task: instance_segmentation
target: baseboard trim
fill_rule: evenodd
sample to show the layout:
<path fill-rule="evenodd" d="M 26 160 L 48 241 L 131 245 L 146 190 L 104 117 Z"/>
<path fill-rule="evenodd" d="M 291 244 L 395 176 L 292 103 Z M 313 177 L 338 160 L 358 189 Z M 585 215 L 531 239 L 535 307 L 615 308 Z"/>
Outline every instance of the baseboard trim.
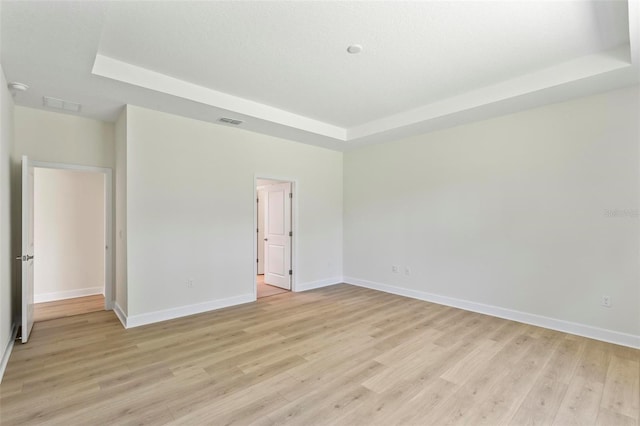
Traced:
<path fill-rule="evenodd" d="M 9 342 L 8 342 L 0 362 L 0 383 L 1 383 L 13 348 L 17 334 L 17 330 L 18 328 L 16 323 L 14 323 L 11 330 Z"/>
<path fill-rule="evenodd" d="M 48 302 L 67 299 L 73 298 L 82 297 L 93 295 L 104 294 L 104 287 L 93 287 L 91 288 L 87 288 L 71 290 L 56 292 L 36 294 L 34 296 L 34 303 L 39 303 Z"/>
<path fill-rule="evenodd" d="M 341 277 L 332 278 L 304 283 L 297 284 L 295 287 L 295 292 L 301 292 L 310 290 L 324 287 L 342 283 L 344 279 Z"/>
<path fill-rule="evenodd" d="M 125 329 L 127 328 L 127 316 L 123 311 L 120 305 L 116 302 L 115 301 L 113 308 L 113 310 L 115 314 Z"/>
<path fill-rule="evenodd" d="M 393 294 L 412 298 L 493 316 L 567 333 L 633 348 L 640 349 L 640 336 L 634 335 L 553 318 L 499 307 L 420 291 L 349 277 L 344 277 L 344 281 L 349 284 Z"/>
<path fill-rule="evenodd" d="M 159 322 L 178 318 L 215 310 L 251 302 L 255 302 L 255 295 L 252 293 L 233 297 L 206 302 L 174 308 L 126 317 L 125 324 L 125 328 L 131 328 Z"/>

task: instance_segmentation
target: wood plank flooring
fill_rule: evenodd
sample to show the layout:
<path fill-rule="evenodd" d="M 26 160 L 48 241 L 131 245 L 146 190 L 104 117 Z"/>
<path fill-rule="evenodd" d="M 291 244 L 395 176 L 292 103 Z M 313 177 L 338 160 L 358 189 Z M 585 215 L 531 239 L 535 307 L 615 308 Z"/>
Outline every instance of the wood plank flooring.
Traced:
<path fill-rule="evenodd" d="M 34 304 L 34 321 L 37 322 L 77 315 L 104 310 L 104 295 L 92 295 L 90 296 L 80 297 L 49 302 L 40 303 Z"/>
<path fill-rule="evenodd" d="M 112 312 L 105 311 L 36 323 L 29 344 L 14 347 L 0 390 L 0 423 L 4 425 L 109 425 L 113 424 L 188 425 L 284 425 L 445 425 L 449 424 L 638 425 L 640 406 L 640 351 L 478 314 L 343 284 L 301 293 L 284 293 L 232 308 L 128 330 L 124 330 Z"/>
<path fill-rule="evenodd" d="M 257 275 L 256 281 L 257 283 L 257 298 L 259 299 L 265 297 L 273 296 L 274 295 L 284 293 L 289 291 L 275 286 L 269 285 L 264 283 L 264 275 Z"/>

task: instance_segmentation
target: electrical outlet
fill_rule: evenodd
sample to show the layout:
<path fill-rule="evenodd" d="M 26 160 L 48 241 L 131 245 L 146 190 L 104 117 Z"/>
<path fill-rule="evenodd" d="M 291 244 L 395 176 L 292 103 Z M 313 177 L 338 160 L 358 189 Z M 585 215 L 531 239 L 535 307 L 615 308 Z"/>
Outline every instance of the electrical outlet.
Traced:
<path fill-rule="evenodd" d="M 407 266 L 406 266 L 404 270 L 404 274 L 407 276 L 410 276 L 411 274 L 411 268 Z"/>
<path fill-rule="evenodd" d="M 392 272 L 395 273 L 399 273 L 399 266 L 397 265 L 392 265 Z"/>
<path fill-rule="evenodd" d="M 610 296 L 602 296 L 601 302 L 601 306 L 609 308 L 611 307 L 611 300 Z"/>
<path fill-rule="evenodd" d="M 187 280 L 186 282 L 186 286 L 189 288 L 193 288 L 193 280 Z"/>

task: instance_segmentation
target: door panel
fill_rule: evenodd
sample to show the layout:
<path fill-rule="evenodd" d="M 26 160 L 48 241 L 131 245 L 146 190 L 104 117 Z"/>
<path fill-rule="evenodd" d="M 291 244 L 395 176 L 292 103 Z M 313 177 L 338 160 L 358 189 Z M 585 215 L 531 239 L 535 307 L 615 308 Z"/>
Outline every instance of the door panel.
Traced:
<path fill-rule="evenodd" d="M 284 246 L 267 243 L 270 255 L 269 260 L 269 265 L 268 269 L 271 274 L 276 274 L 280 276 L 288 275 L 288 269 L 285 270 L 285 260 Z"/>
<path fill-rule="evenodd" d="M 34 302 L 34 284 L 33 280 L 34 262 L 34 240 L 33 236 L 34 222 L 34 169 L 27 157 L 23 155 L 22 162 L 22 332 L 22 343 L 27 343 L 33 324 Z"/>
<path fill-rule="evenodd" d="M 291 190 L 291 183 L 284 183 L 269 186 L 265 190 L 265 242 L 264 246 L 265 262 L 265 272 L 264 283 L 291 290 L 291 276 L 289 272 L 291 268 L 291 200 L 290 196 Z"/>
<path fill-rule="evenodd" d="M 273 236 L 284 236 L 285 230 L 284 218 L 285 214 L 285 207 L 284 203 L 285 199 L 284 194 L 284 190 L 277 189 L 279 190 L 268 190 L 268 215 L 267 226 L 269 233 Z"/>

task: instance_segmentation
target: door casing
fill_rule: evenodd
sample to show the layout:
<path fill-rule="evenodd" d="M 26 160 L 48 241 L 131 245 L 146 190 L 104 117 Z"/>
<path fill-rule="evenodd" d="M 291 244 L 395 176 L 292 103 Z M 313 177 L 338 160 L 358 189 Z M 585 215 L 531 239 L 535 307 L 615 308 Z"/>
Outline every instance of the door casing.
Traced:
<path fill-rule="evenodd" d="M 258 180 L 260 179 L 291 183 L 292 202 L 291 206 L 292 210 L 291 225 L 292 232 L 291 245 L 291 267 L 292 271 L 291 282 L 291 291 L 294 292 L 298 291 L 296 286 L 297 282 L 297 246 L 298 224 L 298 211 L 297 194 L 298 184 L 296 180 L 291 178 L 266 174 L 255 174 L 254 179 L 252 203 L 254 207 L 253 218 L 254 221 L 252 230 L 253 250 L 252 260 L 253 268 L 253 278 L 254 300 L 257 300 L 257 285 L 256 281 L 257 271 L 257 245 L 256 230 L 258 226 L 257 217 L 257 204 L 255 201 L 258 195 L 257 192 Z"/>
<path fill-rule="evenodd" d="M 105 180 L 105 189 L 104 193 L 105 197 L 105 249 L 105 275 L 104 279 L 105 291 L 105 310 L 113 310 L 115 299 L 113 277 L 113 229 L 112 225 L 113 203 L 112 174 L 112 168 L 107 168 L 77 165 L 71 164 L 46 162 L 34 161 L 30 161 L 34 168 L 43 168 L 73 171 L 92 172 L 104 174 Z"/>

